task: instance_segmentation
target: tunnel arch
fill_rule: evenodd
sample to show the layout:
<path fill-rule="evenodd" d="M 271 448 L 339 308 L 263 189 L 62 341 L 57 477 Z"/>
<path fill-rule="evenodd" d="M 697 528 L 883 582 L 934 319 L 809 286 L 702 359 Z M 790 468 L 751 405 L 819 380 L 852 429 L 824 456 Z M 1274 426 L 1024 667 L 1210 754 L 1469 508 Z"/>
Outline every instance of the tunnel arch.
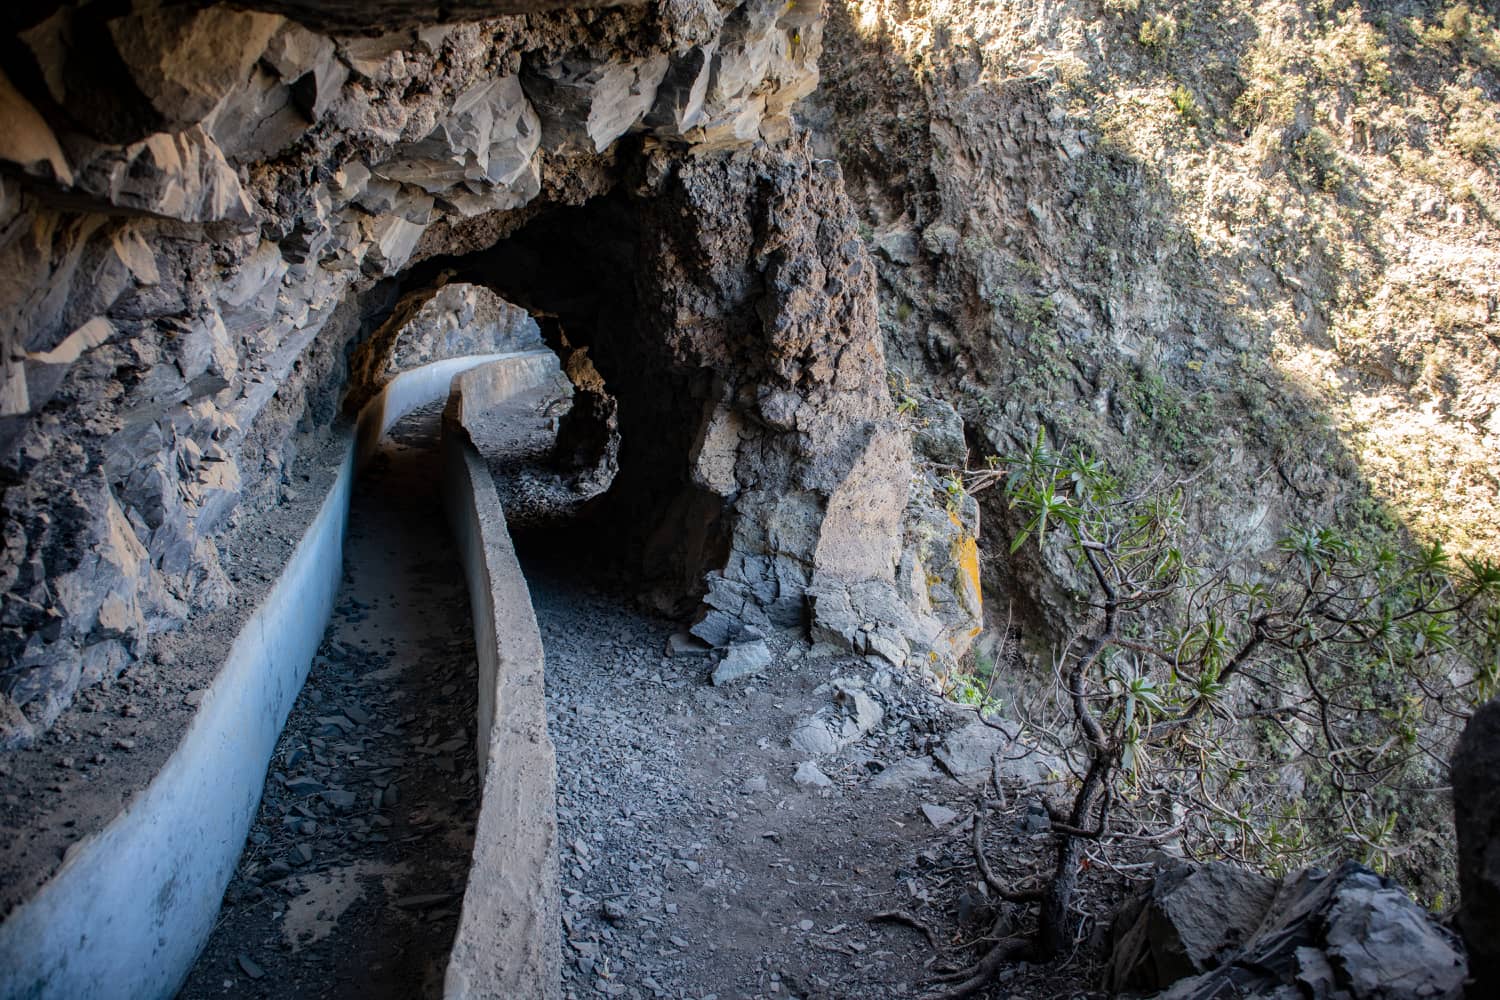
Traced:
<path fill-rule="evenodd" d="M 388 322 L 455 282 L 484 286 L 537 317 L 545 341 L 565 359 L 581 350 L 618 405 L 619 469 L 608 492 L 592 509 L 600 545 L 621 558 L 659 608 L 681 614 L 698 607 L 694 632 L 718 646 L 783 627 L 811 627 L 820 636 L 900 662 L 933 646 L 939 630 L 896 585 L 910 478 L 910 447 L 889 399 L 874 309 L 873 274 L 834 166 L 794 142 L 785 150 L 711 155 L 682 162 L 639 149 L 609 192 L 578 204 L 534 208 L 486 247 L 422 259 L 388 283 Z"/>

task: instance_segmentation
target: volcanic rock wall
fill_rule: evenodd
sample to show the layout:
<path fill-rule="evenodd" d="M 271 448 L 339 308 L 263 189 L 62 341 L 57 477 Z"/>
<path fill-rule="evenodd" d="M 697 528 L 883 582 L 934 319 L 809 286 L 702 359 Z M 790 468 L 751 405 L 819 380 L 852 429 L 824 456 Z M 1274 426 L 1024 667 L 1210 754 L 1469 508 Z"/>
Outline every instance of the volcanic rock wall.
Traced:
<path fill-rule="evenodd" d="M 896 660 L 963 645 L 971 616 L 937 620 L 925 594 L 894 589 L 909 478 L 907 442 L 894 421 L 874 318 L 871 273 L 835 165 L 814 160 L 795 133 L 789 109 L 816 84 L 822 8 L 816 0 L 673 0 L 593 11 L 593 3 L 486 4 L 520 15 L 445 25 L 431 3 L 254 2 L 264 11 L 138 0 L 128 4 L 59 4 L 5 15 L 0 133 L 0 452 L 4 556 L 0 563 L 0 745 L 27 741 L 65 709 L 76 691 L 144 660 L 152 633 L 177 628 L 197 610 L 223 605 L 235 585 L 220 569 L 219 547 L 243 510 L 277 503 L 301 443 L 334 425 L 353 348 L 369 339 L 353 374 L 368 389 L 405 362 L 389 318 L 443 297 L 440 287 L 490 253 L 575 212 L 570 240 L 600 247 L 588 226 L 615 214 L 632 239 L 592 254 L 598 268 L 623 246 L 624 276 L 568 266 L 537 286 L 615 289 L 625 297 L 572 327 L 619 386 L 624 437 L 617 514 L 682 593 L 703 593 L 716 637 L 801 619 L 811 594 L 826 633 Z M 567 314 L 567 296 L 530 290 L 509 270 L 481 280 L 517 303 Z M 503 350 L 506 324 L 494 324 L 462 341 L 464 350 Z M 673 519 L 687 504 L 697 513 L 691 533 Z M 453 18 L 477 12 L 443 4 Z"/>
<path fill-rule="evenodd" d="M 839 159 L 879 276 L 883 341 L 892 367 L 907 377 L 917 423 L 963 418 L 957 455 L 930 454 L 945 465 L 1016 453 L 1044 426 L 1053 444 L 1081 444 L 1129 480 L 1146 482 L 1158 470 L 1193 478 L 1189 515 L 1212 561 L 1269 551 L 1291 524 L 1331 524 L 1398 547 L 1407 531 L 1465 554 L 1492 552 L 1500 535 L 1493 455 L 1500 444 L 1500 317 L 1495 280 L 1500 177 L 1492 149 L 1464 138 L 1470 117 L 1494 133 L 1500 77 L 1479 47 L 1496 44 L 1492 21 L 1474 23 L 1471 51 L 1432 32 L 1452 4 L 1298 4 L 1020 0 L 997 3 L 842 0 L 830 4 L 823 78 L 807 115 L 823 151 Z M 1032 634 L 1065 634 L 1074 607 L 1072 566 L 1056 553 L 1009 555 L 1005 544 L 1018 527 L 998 490 L 985 494 L 987 583 L 994 594 L 1014 596 Z"/>

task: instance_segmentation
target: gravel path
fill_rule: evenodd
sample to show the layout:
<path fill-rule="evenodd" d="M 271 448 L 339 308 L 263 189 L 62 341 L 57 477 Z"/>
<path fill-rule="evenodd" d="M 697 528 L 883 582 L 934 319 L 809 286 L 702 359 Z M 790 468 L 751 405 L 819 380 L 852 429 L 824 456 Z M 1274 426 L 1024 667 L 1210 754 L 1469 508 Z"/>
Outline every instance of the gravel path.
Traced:
<path fill-rule="evenodd" d="M 477 806 L 474 750 L 475 659 L 466 592 L 437 497 L 436 408 L 430 407 L 400 422 L 354 488 L 343 586 L 318 656 L 272 757 L 261 807 L 210 941 L 179 997 L 189 1000 L 212 997 L 287 997 L 409 998 L 438 995 L 466 878 Z"/>
<path fill-rule="evenodd" d="M 914 927 L 869 919 L 883 911 L 919 908 L 930 900 L 930 869 L 953 848 L 963 854 L 963 834 L 956 823 L 933 824 L 922 805 L 964 807 L 970 792 L 923 764 L 916 779 L 879 781 L 887 766 L 925 752 L 955 720 L 920 688 L 855 656 L 819 656 L 794 634 L 770 637 L 771 663 L 759 675 L 721 689 L 709 684 L 709 655 L 663 655 L 679 624 L 641 612 L 629 587 L 595 564 L 585 532 L 565 519 L 579 504 L 545 467 L 547 398 L 538 394 L 514 400 L 475 430 L 481 450 L 489 457 L 527 577 L 546 650 L 550 732 L 558 754 L 564 937 L 564 995 L 571 998 L 875 998 L 919 995 L 930 979 L 934 945 Z M 842 719 L 839 698 L 856 687 L 883 710 L 880 724 L 841 751 L 817 757 L 793 747 L 788 737 L 797 724 L 817 711 Z"/>

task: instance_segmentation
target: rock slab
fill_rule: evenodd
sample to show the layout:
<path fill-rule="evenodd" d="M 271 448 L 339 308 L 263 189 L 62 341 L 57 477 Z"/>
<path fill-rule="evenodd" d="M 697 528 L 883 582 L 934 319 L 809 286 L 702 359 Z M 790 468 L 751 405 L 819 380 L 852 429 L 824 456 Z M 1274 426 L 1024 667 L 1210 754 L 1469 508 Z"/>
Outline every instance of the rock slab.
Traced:
<path fill-rule="evenodd" d="M 767 643 L 763 639 L 750 642 L 738 643 L 731 646 L 712 674 L 712 683 L 716 686 L 723 686 L 753 675 L 767 668 L 772 663 L 772 656 Z"/>
<path fill-rule="evenodd" d="M 1288 876 L 1278 884 L 1223 865 L 1165 872 L 1149 892 L 1150 897 L 1118 936 L 1110 972 L 1113 988 L 1163 989 L 1159 1000 L 1218 1000 L 1226 997 L 1327 1000 L 1460 1000 L 1469 968 L 1460 942 L 1394 883 L 1351 861 L 1331 873 L 1311 868 Z M 1181 969 L 1207 962 L 1218 964 L 1171 984 L 1168 978 Z M 1259 921 L 1251 923 L 1269 882 L 1275 890 Z M 1238 948 L 1232 940 L 1248 929 L 1250 934 Z"/>

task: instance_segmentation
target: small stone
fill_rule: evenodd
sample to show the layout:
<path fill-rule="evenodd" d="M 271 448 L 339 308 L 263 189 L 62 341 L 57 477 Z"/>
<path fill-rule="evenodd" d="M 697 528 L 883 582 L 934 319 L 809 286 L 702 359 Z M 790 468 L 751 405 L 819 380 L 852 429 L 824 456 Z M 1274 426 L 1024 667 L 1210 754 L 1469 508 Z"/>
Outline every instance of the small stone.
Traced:
<path fill-rule="evenodd" d="M 182 703 L 190 707 L 195 707 L 201 704 L 208 692 L 208 689 L 196 689 L 185 694 L 182 699 Z"/>
<path fill-rule="evenodd" d="M 831 779 L 811 761 L 805 761 L 798 765 L 793 777 L 794 783 L 806 787 L 828 787 L 832 784 Z"/>
<path fill-rule="evenodd" d="M 815 926 L 814 920 L 809 919 L 803 919 L 797 925 L 800 930 L 805 932 L 809 932 L 813 930 Z"/>
<path fill-rule="evenodd" d="M 768 783 L 765 775 L 757 775 L 748 779 L 741 785 L 740 792 L 743 795 L 750 795 L 763 793 L 768 790 Z"/>
<path fill-rule="evenodd" d="M 133 739 L 119 738 L 114 741 L 114 746 L 119 749 L 126 750 L 133 750 L 137 744 Z"/>
<path fill-rule="evenodd" d="M 1016 831 L 1023 835 L 1032 835 L 1046 833 L 1051 829 L 1050 819 L 1045 808 L 1039 801 L 1033 800 L 1028 805 L 1027 812 L 1016 821 Z"/>
<path fill-rule="evenodd" d="M 258 980 L 264 977 L 265 973 L 261 967 L 246 955 L 241 954 L 237 956 L 237 963 L 247 976 L 254 980 Z"/>
<path fill-rule="evenodd" d="M 293 847 L 292 855 L 293 863 L 298 864 L 305 864 L 310 862 L 313 857 L 313 851 L 310 845 L 303 843 L 299 843 Z"/>
<path fill-rule="evenodd" d="M 771 664 L 772 656 L 768 645 L 763 639 L 750 642 L 738 643 L 731 646 L 712 674 L 712 683 L 716 686 L 721 686 L 760 672 Z"/>
<path fill-rule="evenodd" d="M 342 812 L 351 812 L 357 801 L 357 796 L 355 792 L 340 790 L 330 790 L 323 793 L 322 798 L 336 809 Z"/>
<path fill-rule="evenodd" d="M 794 747 L 805 752 L 822 755 L 836 752 L 841 744 L 820 718 L 810 717 L 803 720 L 794 728 L 790 741 Z"/>
<path fill-rule="evenodd" d="M 628 918 L 629 912 L 625 906 L 616 900 L 610 899 L 604 901 L 601 907 L 601 913 L 609 922 L 617 924 Z"/>
<path fill-rule="evenodd" d="M 957 817 L 957 813 L 950 808 L 930 803 L 924 803 L 920 808 L 931 825 L 935 827 L 942 827 L 954 821 Z"/>
<path fill-rule="evenodd" d="M 686 631 L 673 634 L 667 641 L 665 652 L 668 657 L 703 657 L 709 655 L 711 647 Z"/>

